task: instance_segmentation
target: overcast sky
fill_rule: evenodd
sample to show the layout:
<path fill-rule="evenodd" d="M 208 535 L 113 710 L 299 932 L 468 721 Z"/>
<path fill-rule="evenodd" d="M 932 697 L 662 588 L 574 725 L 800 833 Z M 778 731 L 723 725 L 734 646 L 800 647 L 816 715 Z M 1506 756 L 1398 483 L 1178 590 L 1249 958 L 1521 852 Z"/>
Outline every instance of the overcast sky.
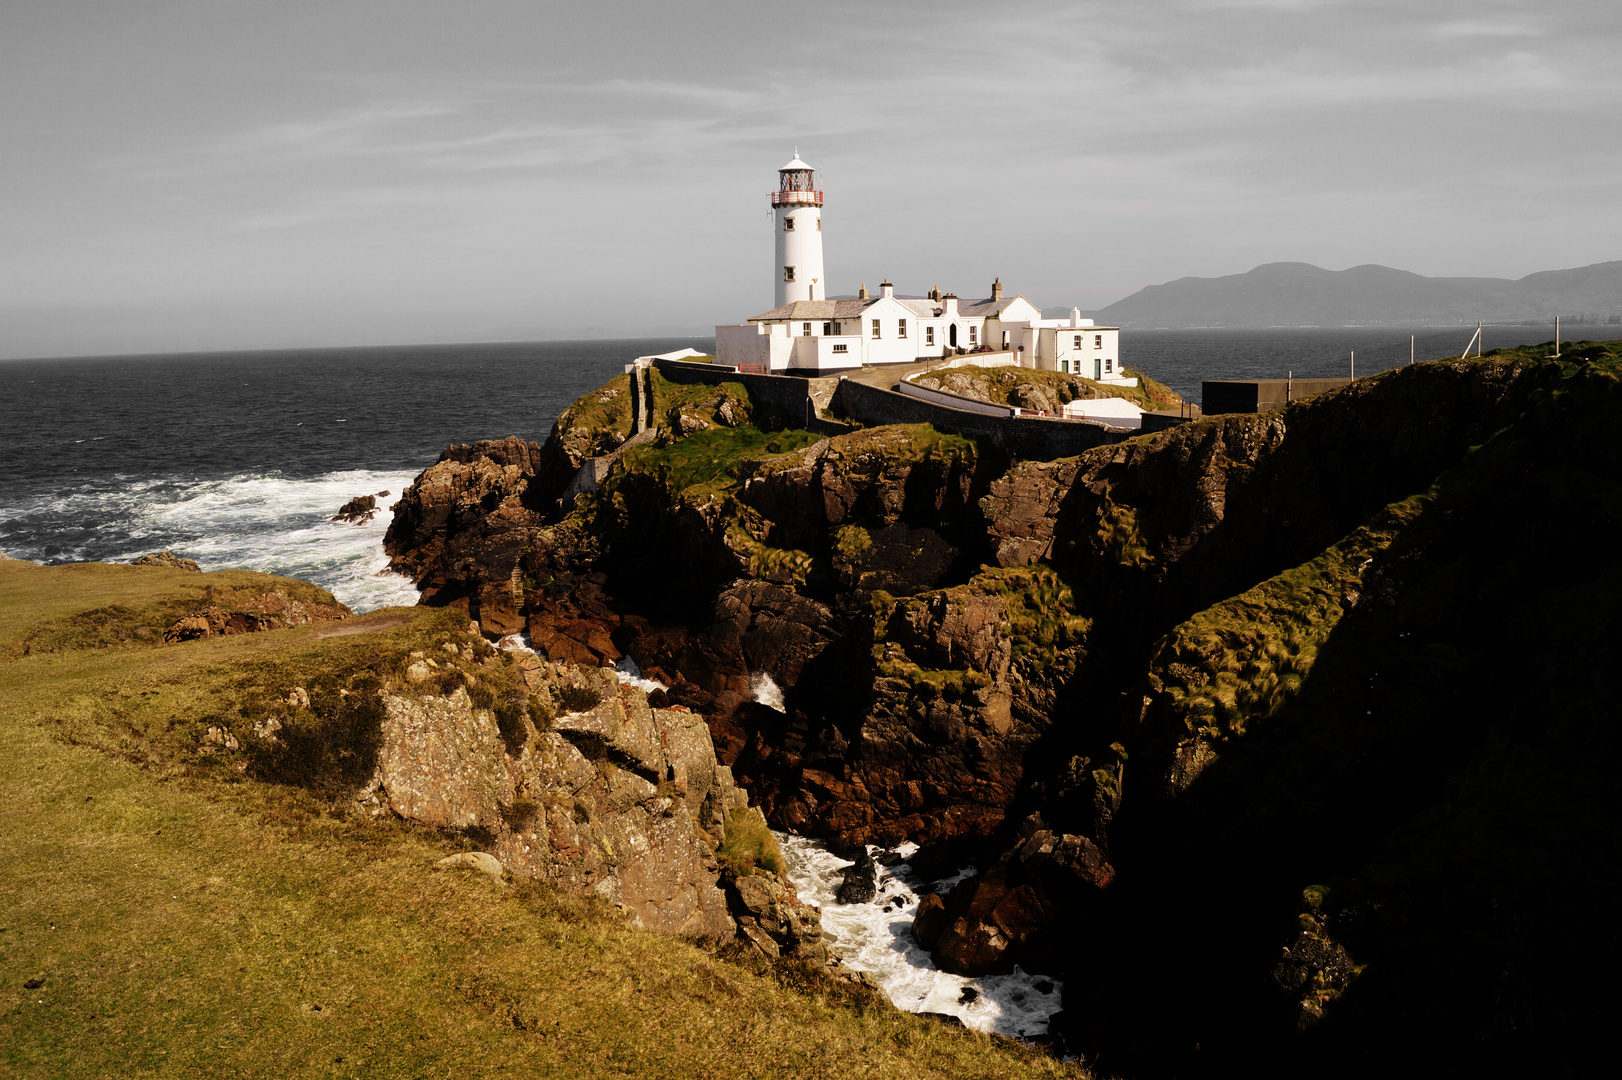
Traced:
<path fill-rule="evenodd" d="M 233 348 L 704 332 L 771 306 L 774 267 L 767 193 L 795 147 L 820 172 L 830 293 L 889 278 L 903 291 L 985 296 L 992 276 L 1044 306 L 1102 307 L 1148 284 L 1289 259 L 1336 269 L 1372 262 L 1432 275 L 1510 276 L 1622 258 L 1622 4 L 1614 0 L 1140 0 L 1134 3 L 664 2 L 469 0 L 7 0 L 0 8 L 0 357 Z"/>

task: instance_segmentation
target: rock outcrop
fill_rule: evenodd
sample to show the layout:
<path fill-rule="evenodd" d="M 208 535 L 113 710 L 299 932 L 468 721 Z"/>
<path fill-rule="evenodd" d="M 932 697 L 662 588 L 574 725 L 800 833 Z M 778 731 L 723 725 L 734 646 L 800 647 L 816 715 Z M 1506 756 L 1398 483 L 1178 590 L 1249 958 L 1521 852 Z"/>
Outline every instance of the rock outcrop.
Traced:
<path fill-rule="evenodd" d="M 225 603 L 210 604 L 192 614 L 176 620 L 163 632 L 163 641 L 173 643 L 223 635 L 261 632 L 289 627 L 341 620 L 354 615 L 350 609 L 340 603 L 300 600 L 281 590 L 268 590 L 262 593 L 241 598 L 220 597 Z"/>
<path fill-rule="evenodd" d="M 199 565 L 195 560 L 176 556 L 172 551 L 165 550 L 160 552 L 144 554 L 133 560 L 131 565 L 154 566 L 201 573 Z"/>
<path fill-rule="evenodd" d="M 362 495 L 356 496 L 347 501 L 330 520 L 334 522 L 343 522 L 353 524 L 361 524 L 371 521 L 378 511 L 378 497 L 387 497 L 389 492 L 385 491 L 374 495 Z"/>
<path fill-rule="evenodd" d="M 406 677 L 418 690 L 386 692 L 376 773 L 357 797 L 364 808 L 481 837 L 486 851 L 510 874 L 601 896 L 653 932 L 715 938 L 743 937 L 774 956 L 788 952 L 819 960 L 828 958 L 814 911 L 800 906 L 791 889 L 773 875 L 726 873 L 714 854 L 735 814 L 749 815 L 746 796 L 716 757 L 704 719 L 683 708 L 654 708 L 643 691 L 623 683 L 608 671 L 555 664 L 530 655 L 515 661 L 525 698 L 490 701 L 502 660 L 495 656 L 475 666 L 458 650 L 447 657 L 416 655 Z M 447 693 L 419 692 L 447 682 L 456 686 Z"/>

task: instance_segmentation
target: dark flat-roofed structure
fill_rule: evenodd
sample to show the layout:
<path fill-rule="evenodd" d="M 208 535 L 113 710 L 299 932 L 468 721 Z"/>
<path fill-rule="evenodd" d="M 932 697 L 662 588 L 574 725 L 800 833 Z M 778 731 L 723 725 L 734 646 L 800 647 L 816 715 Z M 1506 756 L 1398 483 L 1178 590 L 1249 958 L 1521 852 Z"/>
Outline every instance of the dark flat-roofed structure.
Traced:
<path fill-rule="evenodd" d="M 1260 379 L 1202 381 L 1202 407 L 1205 415 L 1229 413 L 1257 413 L 1279 409 L 1291 402 L 1346 385 L 1350 382 L 1350 378 Z"/>

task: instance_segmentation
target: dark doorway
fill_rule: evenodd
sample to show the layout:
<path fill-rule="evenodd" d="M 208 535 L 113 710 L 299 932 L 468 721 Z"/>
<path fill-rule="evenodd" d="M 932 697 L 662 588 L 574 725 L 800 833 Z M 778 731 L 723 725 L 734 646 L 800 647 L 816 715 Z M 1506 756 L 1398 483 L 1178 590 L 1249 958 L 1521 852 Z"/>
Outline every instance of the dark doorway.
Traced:
<path fill-rule="evenodd" d="M 950 347 L 956 348 L 958 343 L 958 330 L 956 324 L 954 323 L 949 325 L 948 336 L 948 343 Z"/>

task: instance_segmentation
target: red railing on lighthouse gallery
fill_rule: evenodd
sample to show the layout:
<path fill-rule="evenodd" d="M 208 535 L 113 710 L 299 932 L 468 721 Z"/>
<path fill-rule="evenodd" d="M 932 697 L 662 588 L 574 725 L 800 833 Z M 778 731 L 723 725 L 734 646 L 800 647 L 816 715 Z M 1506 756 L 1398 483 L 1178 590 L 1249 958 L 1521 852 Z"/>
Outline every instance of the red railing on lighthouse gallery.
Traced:
<path fill-rule="evenodd" d="M 779 190 L 770 192 L 772 206 L 800 204 L 823 205 L 823 192 L 819 190 L 804 190 L 788 191 Z"/>

